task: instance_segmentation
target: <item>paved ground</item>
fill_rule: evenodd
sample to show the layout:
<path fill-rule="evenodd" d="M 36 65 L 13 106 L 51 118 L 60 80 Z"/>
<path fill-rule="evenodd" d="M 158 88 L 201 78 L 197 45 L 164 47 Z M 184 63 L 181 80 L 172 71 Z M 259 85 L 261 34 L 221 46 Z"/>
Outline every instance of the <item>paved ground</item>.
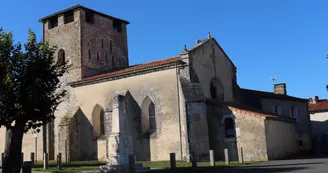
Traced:
<path fill-rule="evenodd" d="M 297 173 L 328 173 L 328 158 L 322 158 L 318 159 L 312 158 L 314 159 L 303 159 L 285 160 L 275 161 L 263 162 L 246 166 L 239 167 L 235 168 L 228 168 L 220 169 L 214 172 L 223 173 Z M 0 171 L 1 173 L 1 168 Z"/>
<path fill-rule="evenodd" d="M 218 172 L 223 173 L 241 173 L 239 172 L 254 173 L 295 173 L 327 173 L 328 171 L 328 158 L 324 158 L 326 159 L 302 159 L 288 160 L 272 161 L 259 163 L 252 165 L 235 168 L 226 169 L 217 171 Z"/>

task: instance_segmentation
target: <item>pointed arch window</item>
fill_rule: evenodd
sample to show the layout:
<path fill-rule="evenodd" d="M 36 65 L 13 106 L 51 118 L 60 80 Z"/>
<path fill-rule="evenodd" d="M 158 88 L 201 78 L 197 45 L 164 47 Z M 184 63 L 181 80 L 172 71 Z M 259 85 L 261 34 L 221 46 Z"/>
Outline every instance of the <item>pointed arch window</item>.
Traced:
<path fill-rule="evenodd" d="M 92 117 L 93 133 L 94 137 L 98 137 L 98 138 L 103 136 L 104 134 L 105 136 L 105 113 L 102 107 L 97 104 L 94 108 L 92 113 Z"/>
<path fill-rule="evenodd" d="M 142 135 L 146 136 L 147 137 L 151 137 L 156 135 L 157 128 L 156 119 L 156 114 L 155 105 L 153 101 L 147 96 L 144 100 L 142 106 Z"/>

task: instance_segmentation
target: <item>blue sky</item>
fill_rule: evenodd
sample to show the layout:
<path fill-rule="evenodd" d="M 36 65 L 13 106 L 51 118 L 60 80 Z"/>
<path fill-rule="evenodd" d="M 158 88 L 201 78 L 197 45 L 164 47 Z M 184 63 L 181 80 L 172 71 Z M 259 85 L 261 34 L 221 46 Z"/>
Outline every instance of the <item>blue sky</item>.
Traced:
<path fill-rule="evenodd" d="M 0 24 L 6 31 L 12 30 L 16 41 L 25 42 L 27 38 L 27 31 L 29 27 L 37 34 L 38 39 L 42 39 L 42 27 L 38 20 L 40 18 L 71 6 L 79 4 L 132 22 L 128 27 L 129 52 L 130 64 L 136 64 L 176 55 L 182 51 L 185 43 L 189 47 L 195 44 L 196 39 L 205 39 L 209 30 L 237 67 L 238 82 L 241 87 L 267 91 L 272 91 L 273 87 L 270 77 L 274 75 L 277 79 L 277 83 L 286 82 L 288 95 L 306 98 L 317 95 L 321 98 L 328 98 L 328 93 L 325 88 L 328 83 L 327 73 L 328 61 L 325 57 L 328 52 L 328 15 L 327 11 L 328 1 L 322 0 L 214 0 L 167 0 L 163 1 L 153 0 L 59 0 L 2 0 L 0 8 Z"/>

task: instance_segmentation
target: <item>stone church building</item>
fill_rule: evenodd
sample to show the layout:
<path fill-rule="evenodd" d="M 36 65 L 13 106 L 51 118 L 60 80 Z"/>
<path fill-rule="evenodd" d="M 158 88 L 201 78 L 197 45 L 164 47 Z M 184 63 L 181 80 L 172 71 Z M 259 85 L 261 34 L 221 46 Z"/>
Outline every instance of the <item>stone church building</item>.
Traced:
<path fill-rule="evenodd" d="M 115 100 L 120 99 L 124 105 L 119 109 L 124 111 L 125 120 L 124 124 L 132 136 L 133 150 L 137 160 L 148 161 L 169 160 L 169 153 L 176 153 L 177 160 L 189 161 L 191 153 L 195 153 L 197 160 L 206 161 L 209 157 L 209 150 L 213 148 L 217 160 L 224 160 L 224 149 L 228 147 L 231 160 L 240 160 L 242 151 L 244 161 L 262 161 L 283 158 L 290 156 L 301 150 L 307 150 L 311 149 L 310 136 L 311 136 L 307 100 L 286 95 L 286 84 L 278 84 L 274 86 L 274 92 L 266 92 L 244 89 L 239 86 L 236 75 L 237 68 L 215 39 L 210 34 L 202 40 L 198 40 L 193 47 L 183 49 L 174 56 L 164 59 L 132 66 L 129 63 L 127 26 L 130 22 L 78 5 L 39 19 L 43 26 L 43 39 L 53 45 L 57 45 L 56 58 L 57 63 L 67 62 L 72 65 L 67 74 L 62 78 L 65 88 L 68 92 L 64 102 L 59 105 L 55 113 L 56 119 L 38 134 L 28 134 L 24 136 L 23 149 L 25 160 L 29 160 L 29 153 L 35 152 L 38 160 L 42 160 L 42 152 L 49 152 L 49 159 L 55 159 L 56 153 L 62 153 L 64 159 L 77 160 L 104 160 L 106 156 L 106 138 L 111 132 L 111 127 L 116 125 L 111 122 L 111 117 Z M 0 135 L 4 136 L 6 129 L 0 129 Z M 4 140 L 0 148 L 4 150 Z"/>

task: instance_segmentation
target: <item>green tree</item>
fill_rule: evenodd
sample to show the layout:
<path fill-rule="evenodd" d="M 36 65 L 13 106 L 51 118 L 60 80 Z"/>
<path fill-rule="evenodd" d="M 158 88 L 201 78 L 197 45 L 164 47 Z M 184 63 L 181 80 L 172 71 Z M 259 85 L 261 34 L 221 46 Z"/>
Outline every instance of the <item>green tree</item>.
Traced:
<path fill-rule="evenodd" d="M 54 54 L 56 48 L 51 46 L 47 43 L 42 42 L 37 42 L 35 34 L 30 29 L 28 32 L 28 41 L 24 45 L 24 50 L 20 43 L 14 43 L 12 33 L 6 32 L 0 27 L 0 127 L 6 127 L 5 156 L 3 166 L 3 172 L 8 173 L 19 172 L 21 166 L 20 155 L 22 148 L 22 141 L 25 132 L 32 131 L 38 133 L 41 126 L 50 122 L 54 119 L 54 112 L 56 108 L 63 99 L 66 93 L 66 90 L 58 90 L 61 86 L 60 77 L 66 73 L 68 68 L 67 64 L 59 64 L 55 63 Z"/>

